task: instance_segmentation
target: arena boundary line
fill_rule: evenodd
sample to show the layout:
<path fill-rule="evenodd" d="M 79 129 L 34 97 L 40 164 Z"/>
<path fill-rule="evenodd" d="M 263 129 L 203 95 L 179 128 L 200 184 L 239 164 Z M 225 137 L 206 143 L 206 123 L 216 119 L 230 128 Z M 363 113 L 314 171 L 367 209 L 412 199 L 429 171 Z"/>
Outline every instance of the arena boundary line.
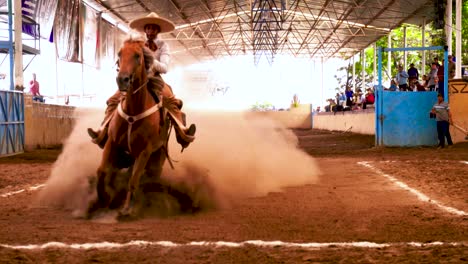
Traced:
<path fill-rule="evenodd" d="M 0 195 L 0 197 L 5 198 L 11 196 L 27 191 L 34 191 L 41 188 L 45 186 L 45 184 L 37 184 L 39 185 L 32 186 L 28 188 L 22 189 L 15 191 L 8 192 Z"/>
<path fill-rule="evenodd" d="M 467 212 L 451 207 L 444 205 L 438 201 L 431 198 L 419 191 L 415 189 L 410 187 L 405 183 L 388 174 L 385 173 L 381 170 L 373 166 L 367 161 L 356 162 L 360 165 L 368 168 L 380 175 L 383 176 L 401 188 L 408 191 L 416 196 L 419 200 L 433 204 L 445 211 L 450 213 L 462 216 L 467 216 L 468 214 Z"/>
<path fill-rule="evenodd" d="M 460 246 L 464 247 L 468 245 L 467 241 L 459 242 L 441 242 L 439 241 L 427 243 L 421 242 L 402 242 L 382 243 L 368 242 L 364 241 L 356 242 L 328 242 L 320 243 L 316 242 L 304 243 L 295 243 L 279 241 L 273 241 L 251 240 L 240 242 L 216 241 L 195 241 L 184 243 L 177 243 L 170 241 L 153 241 L 133 240 L 126 243 L 103 242 L 95 243 L 84 243 L 80 244 L 76 243 L 70 244 L 59 242 L 49 242 L 42 244 L 16 245 L 0 244 L 0 247 L 18 250 L 39 250 L 55 248 L 60 248 L 80 250 L 99 249 L 109 249 L 135 247 L 148 247 L 148 246 L 173 248 L 178 247 L 212 247 L 217 248 L 221 247 L 236 248 L 246 246 L 251 246 L 275 248 L 277 247 L 318 249 L 329 248 L 376 248 L 399 247 L 425 247 L 448 246 Z"/>

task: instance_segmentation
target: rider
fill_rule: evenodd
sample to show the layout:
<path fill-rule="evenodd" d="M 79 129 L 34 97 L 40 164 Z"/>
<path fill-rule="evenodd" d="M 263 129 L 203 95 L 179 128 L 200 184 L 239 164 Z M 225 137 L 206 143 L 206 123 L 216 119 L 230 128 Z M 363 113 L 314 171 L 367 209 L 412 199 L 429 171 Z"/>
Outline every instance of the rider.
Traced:
<path fill-rule="evenodd" d="M 185 113 L 181 112 L 182 105 L 182 101 L 176 98 L 173 93 L 171 87 L 166 84 L 162 78 L 161 74 L 167 73 L 170 59 L 169 48 L 168 44 L 157 38 L 158 34 L 169 32 L 175 29 L 174 24 L 168 20 L 160 17 L 153 12 L 144 17 L 138 18 L 130 22 L 129 26 L 133 29 L 146 34 L 147 39 L 145 46 L 154 52 L 154 61 L 148 74 L 148 87 L 152 93 L 158 95 L 162 94 L 163 104 L 175 120 L 175 125 L 176 135 L 178 143 L 182 146 L 182 150 L 187 147 L 195 139 L 194 135 L 197 127 L 192 123 L 187 129 L 185 121 Z M 98 144 L 102 149 L 107 139 L 107 129 L 108 119 L 111 117 L 121 100 L 121 93 L 118 91 L 107 100 L 107 107 L 102 127 L 97 132 L 88 127 L 88 134 L 92 137 L 92 142 Z"/>

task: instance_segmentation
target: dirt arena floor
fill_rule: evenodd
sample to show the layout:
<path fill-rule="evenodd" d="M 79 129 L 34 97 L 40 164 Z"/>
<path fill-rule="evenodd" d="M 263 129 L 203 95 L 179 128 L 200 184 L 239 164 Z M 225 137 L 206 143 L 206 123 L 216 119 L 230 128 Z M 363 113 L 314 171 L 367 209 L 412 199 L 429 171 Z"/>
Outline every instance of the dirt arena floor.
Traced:
<path fill-rule="evenodd" d="M 191 214 L 176 215 L 167 217 L 148 217 L 132 221 L 105 224 L 74 217 L 68 209 L 50 206 L 32 206 L 32 202 L 48 178 L 61 150 L 40 150 L 0 159 L 0 263 L 260 263 L 468 263 L 468 143 L 460 143 L 449 149 L 439 150 L 430 147 L 412 148 L 374 148 L 374 136 L 314 130 L 293 130 L 299 141 L 299 148 L 313 157 L 321 171 L 318 183 L 289 187 L 262 195 L 233 200 L 226 208 Z"/>

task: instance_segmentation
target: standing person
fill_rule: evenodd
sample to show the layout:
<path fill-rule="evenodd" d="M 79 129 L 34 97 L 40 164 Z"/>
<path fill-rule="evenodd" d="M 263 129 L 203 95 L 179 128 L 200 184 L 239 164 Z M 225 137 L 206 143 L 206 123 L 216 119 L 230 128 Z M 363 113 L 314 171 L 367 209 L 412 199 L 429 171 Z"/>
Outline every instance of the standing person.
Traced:
<path fill-rule="evenodd" d="M 452 55 L 448 55 L 448 65 L 449 79 L 453 79 L 455 76 L 456 66 Z"/>
<path fill-rule="evenodd" d="M 444 95 L 444 80 L 445 76 L 444 71 L 444 60 L 442 60 L 442 65 L 440 65 L 437 71 L 438 83 L 437 82 L 438 90 L 437 88 L 438 93 Z"/>
<path fill-rule="evenodd" d="M 30 92 L 33 97 L 31 98 L 35 101 L 44 102 L 44 98 L 40 93 L 40 87 L 39 83 L 36 78 L 36 74 L 34 73 L 32 74 L 33 78 L 29 83 L 29 94 Z"/>
<path fill-rule="evenodd" d="M 170 59 L 169 47 L 167 43 L 158 38 L 158 34 L 170 32 L 175 29 L 175 25 L 169 20 L 160 17 L 156 14 L 152 12 L 147 16 L 135 19 L 129 23 L 129 27 L 146 35 L 146 39 L 145 46 L 153 52 L 154 56 L 153 64 L 148 75 L 148 89 L 153 93 L 157 95 L 162 94 L 163 102 L 175 122 L 174 126 L 178 143 L 182 146 L 182 150 L 186 148 L 195 139 L 194 135 L 196 131 L 196 126 L 192 123 L 187 129 L 185 121 L 185 114 L 181 110 L 183 102 L 175 97 L 170 86 L 166 85 L 160 74 L 167 73 Z M 107 125 L 110 118 L 120 102 L 121 96 L 120 90 L 108 99 L 106 113 L 102 129 L 95 131 L 88 127 L 88 133 L 91 137 L 93 142 L 103 148 L 107 139 Z"/>
<path fill-rule="evenodd" d="M 351 109 L 352 105 L 352 101 L 354 93 L 351 89 L 351 87 L 347 87 L 345 92 L 346 98 L 346 106 L 350 107 Z"/>
<path fill-rule="evenodd" d="M 452 115 L 450 111 L 448 102 L 445 102 L 443 96 L 440 92 L 437 97 L 438 101 L 433 107 L 431 111 L 432 116 L 431 117 L 435 115 L 435 118 L 437 122 L 437 131 L 439 143 L 437 148 L 445 148 L 445 138 L 447 139 L 447 143 L 449 147 L 453 145 L 449 129 L 450 124 L 453 124 Z"/>
<path fill-rule="evenodd" d="M 414 80 L 418 80 L 419 78 L 419 73 L 417 69 L 415 67 L 413 62 L 412 64 L 411 62 L 410 67 L 407 72 L 409 77 L 408 80 L 410 84 L 413 83 Z"/>
<path fill-rule="evenodd" d="M 436 64 L 437 68 L 439 68 L 441 66 L 439 62 L 439 58 L 438 57 L 434 57 L 433 62 L 434 63 Z"/>
<path fill-rule="evenodd" d="M 429 91 L 435 91 L 436 84 L 438 83 L 438 78 L 437 74 L 438 70 L 437 65 L 434 61 L 431 65 L 431 70 L 428 76 L 427 75 L 426 84 L 427 86 Z"/>
<path fill-rule="evenodd" d="M 399 64 L 398 69 L 398 73 L 396 78 L 398 83 L 398 88 L 399 86 L 400 91 L 407 91 L 408 89 L 408 78 L 409 76 L 407 72 L 403 70 L 403 66 Z"/>

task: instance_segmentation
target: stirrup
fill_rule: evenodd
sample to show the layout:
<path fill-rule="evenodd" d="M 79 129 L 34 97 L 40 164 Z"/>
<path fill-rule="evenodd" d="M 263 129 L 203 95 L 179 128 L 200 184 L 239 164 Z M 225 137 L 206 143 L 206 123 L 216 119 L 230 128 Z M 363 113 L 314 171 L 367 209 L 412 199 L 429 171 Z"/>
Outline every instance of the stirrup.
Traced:
<path fill-rule="evenodd" d="M 187 135 L 191 137 L 195 136 L 196 128 L 195 124 L 191 124 L 185 133 Z M 181 152 L 183 152 L 183 150 L 189 146 L 191 142 L 185 141 L 181 142 L 180 143 L 182 147 Z"/>

